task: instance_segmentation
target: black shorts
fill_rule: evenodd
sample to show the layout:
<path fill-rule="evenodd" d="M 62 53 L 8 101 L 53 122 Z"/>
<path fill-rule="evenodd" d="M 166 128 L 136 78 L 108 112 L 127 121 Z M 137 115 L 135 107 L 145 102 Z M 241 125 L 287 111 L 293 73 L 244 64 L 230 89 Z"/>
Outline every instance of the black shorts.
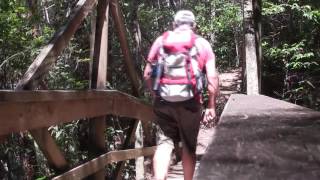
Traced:
<path fill-rule="evenodd" d="M 170 102 L 157 98 L 154 103 L 154 112 L 156 116 L 155 122 L 157 123 L 163 132 L 165 137 L 160 139 L 158 143 L 159 145 L 163 143 L 168 143 L 173 144 L 170 142 L 168 142 L 168 138 L 172 139 L 173 143 L 177 143 L 182 142 L 183 145 L 186 146 L 189 151 L 193 153 L 196 151 L 197 139 L 198 134 L 200 125 L 200 121 L 202 117 L 202 106 L 197 100 L 193 99 L 181 102 Z"/>

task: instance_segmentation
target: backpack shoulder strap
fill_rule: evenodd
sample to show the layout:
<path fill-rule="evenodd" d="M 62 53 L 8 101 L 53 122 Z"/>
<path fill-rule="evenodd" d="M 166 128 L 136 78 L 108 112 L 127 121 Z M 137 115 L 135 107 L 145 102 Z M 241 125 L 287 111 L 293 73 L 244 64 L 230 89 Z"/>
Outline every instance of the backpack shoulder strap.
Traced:
<path fill-rule="evenodd" d="M 164 45 L 168 37 L 171 32 L 172 31 L 167 31 L 162 34 L 162 39 L 159 51 L 160 56 L 166 56 L 166 53 L 164 49 Z"/>
<path fill-rule="evenodd" d="M 194 33 L 192 33 L 191 38 L 191 42 L 192 46 L 189 52 L 190 56 L 193 57 L 197 56 L 199 53 L 199 49 L 196 44 L 196 40 L 202 36 L 200 36 Z"/>
<path fill-rule="evenodd" d="M 191 40 L 190 41 L 192 46 L 195 46 L 196 39 L 199 37 L 193 32 L 191 34 Z"/>
<path fill-rule="evenodd" d="M 167 39 L 169 35 L 171 32 L 172 31 L 167 31 L 163 33 L 162 36 L 162 42 L 164 43 Z"/>

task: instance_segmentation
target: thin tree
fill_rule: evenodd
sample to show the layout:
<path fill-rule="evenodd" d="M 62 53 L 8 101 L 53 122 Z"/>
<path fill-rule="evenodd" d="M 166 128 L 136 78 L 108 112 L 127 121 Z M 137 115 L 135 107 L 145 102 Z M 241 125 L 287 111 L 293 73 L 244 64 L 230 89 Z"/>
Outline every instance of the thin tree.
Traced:
<path fill-rule="evenodd" d="M 250 95 L 254 94 L 258 94 L 260 93 L 259 80 L 259 74 L 257 50 L 256 40 L 255 33 L 256 31 L 254 27 L 254 22 L 253 5 L 255 0 L 244 0 L 244 19 L 245 47 L 245 57 L 246 63 L 247 85 L 247 94 Z"/>

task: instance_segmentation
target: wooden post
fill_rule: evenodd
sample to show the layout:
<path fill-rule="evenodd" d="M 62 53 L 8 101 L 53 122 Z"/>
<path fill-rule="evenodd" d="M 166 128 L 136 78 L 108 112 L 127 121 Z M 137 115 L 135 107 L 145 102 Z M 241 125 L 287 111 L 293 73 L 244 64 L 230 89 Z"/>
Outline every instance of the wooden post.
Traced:
<path fill-rule="evenodd" d="M 139 157 L 137 158 L 136 159 L 136 169 L 135 167 L 136 173 L 136 180 L 141 180 L 145 179 L 144 176 L 144 171 L 145 173 L 144 166 L 144 157 Z M 142 124 L 143 123 L 139 122 L 135 133 L 135 137 L 138 139 L 135 142 L 135 148 L 142 148 L 144 147 L 143 136 L 143 131 Z"/>
<path fill-rule="evenodd" d="M 108 24 L 109 4 L 108 0 L 99 0 L 98 2 L 97 11 L 96 28 L 94 46 L 93 62 L 92 66 L 91 83 L 91 89 L 97 89 L 101 90 L 105 89 L 107 76 L 107 68 L 108 46 Z M 95 155 L 99 155 L 105 152 L 105 131 L 106 127 L 105 122 L 105 116 L 100 117 L 90 119 L 90 137 L 92 145 L 91 153 Z M 88 179 L 97 179 L 101 180 L 105 179 L 105 169 L 103 169 L 94 174 Z"/>
<path fill-rule="evenodd" d="M 246 62 L 247 82 L 247 94 L 250 95 L 259 94 L 260 92 L 259 85 L 258 64 L 257 59 L 255 33 L 253 17 L 253 5 L 252 0 L 245 0 L 244 5 L 244 21 L 245 41 L 245 56 Z"/>
<path fill-rule="evenodd" d="M 259 92 L 261 92 L 261 83 L 262 69 L 261 71 L 262 65 L 263 56 L 262 53 L 262 44 L 261 40 L 262 32 L 262 26 L 261 22 L 262 18 L 262 1 L 260 0 L 254 0 L 253 3 L 253 10 L 254 22 L 255 36 L 256 44 L 257 60 L 258 68 Z"/>
<path fill-rule="evenodd" d="M 126 66 L 129 77 L 132 83 L 132 88 L 133 94 L 134 96 L 138 96 L 140 95 L 139 90 L 141 86 L 141 82 L 139 80 L 137 72 L 136 72 L 134 63 L 131 57 L 131 56 L 127 40 L 126 39 L 126 33 L 124 25 L 123 19 L 119 5 L 118 0 L 110 0 L 111 5 L 110 10 L 111 10 L 111 14 L 113 18 L 120 42 L 121 49 L 124 56 Z"/>
<path fill-rule="evenodd" d="M 110 8 L 112 16 L 114 21 L 120 42 L 121 49 L 124 56 L 126 66 L 129 77 L 132 83 L 132 87 L 133 95 L 138 97 L 141 95 L 140 94 L 139 90 L 141 86 L 141 82 L 139 80 L 137 72 L 135 69 L 135 66 L 131 56 L 127 40 L 126 39 L 126 34 L 125 30 L 124 23 L 118 0 L 110 0 L 111 6 Z M 121 173 L 123 166 L 124 166 L 122 161 L 119 166 L 116 179 L 121 179 Z M 139 124 L 139 120 L 135 120 L 137 121 L 134 124 L 134 129 L 138 129 L 137 128 Z M 136 137 L 136 141 L 140 141 L 143 142 L 143 137 Z M 134 138 L 135 134 L 135 130 L 131 135 L 130 139 Z M 143 168 L 143 166 L 138 168 Z"/>

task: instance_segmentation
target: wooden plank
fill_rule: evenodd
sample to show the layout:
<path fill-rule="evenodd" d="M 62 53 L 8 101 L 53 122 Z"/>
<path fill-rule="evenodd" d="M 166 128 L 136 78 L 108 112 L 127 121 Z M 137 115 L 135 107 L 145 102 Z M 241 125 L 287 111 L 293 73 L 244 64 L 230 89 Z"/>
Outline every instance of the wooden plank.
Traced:
<path fill-rule="evenodd" d="M 152 106 L 147 106 L 144 108 L 139 109 L 139 111 L 133 110 L 128 110 L 128 107 L 132 107 L 135 109 L 138 109 L 133 107 L 135 107 L 141 106 L 141 102 L 137 101 L 132 101 L 130 96 L 125 96 L 121 95 L 116 98 L 118 100 L 114 102 L 114 113 L 120 116 L 129 117 L 130 117 L 146 122 L 148 122 L 154 119 L 154 115 L 153 111 Z"/>
<path fill-rule="evenodd" d="M 94 50 L 93 58 L 92 77 L 91 89 L 98 89 L 102 90 L 105 89 L 106 85 L 107 75 L 108 53 L 108 25 L 109 9 L 109 5 L 108 1 L 104 0 L 99 0 L 97 11 L 96 26 Z"/>
<path fill-rule="evenodd" d="M 113 18 L 118 35 L 122 52 L 124 56 L 127 71 L 133 87 L 132 88 L 133 94 L 134 96 L 138 96 L 140 95 L 139 90 L 141 86 L 141 82 L 138 80 L 140 79 L 135 69 L 134 61 L 132 60 L 132 56 L 131 56 L 128 43 L 126 39 L 126 33 L 123 18 L 119 4 L 118 0 L 110 0 L 110 6 L 111 14 Z"/>
<path fill-rule="evenodd" d="M 6 140 L 7 136 L 0 136 L 0 144 L 4 142 Z"/>
<path fill-rule="evenodd" d="M 135 179 L 140 180 L 146 179 L 145 176 L 145 171 L 144 164 L 145 158 L 143 157 L 137 157 L 135 161 Z M 143 148 L 144 146 L 144 140 L 143 136 L 142 125 L 140 121 L 137 127 L 136 128 L 135 133 L 134 137 L 135 136 L 137 140 L 135 141 L 134 146 L 136 148 Z"/>
<path fill-rule="evenodd" d="M 254 95 L 250 96 L 242 95 L 232 95 L 229 99 L 216 130 L 212 141 L 206 153 L 200 161 L 200 166 L 196 174 L 196 179 L 207 180 L 227 180 L 258 179 L 262 180 L 273 179 L 306 179 L 315 180 L 320 178 L 320 133 L 320 112 L 264 96 Z"/>
<path fill-rule="evenodd" d="M 12 91 L 0 91 L 0 136 L 8 134 L 12 132 L 16 132 L 33 129 L 43 128 L 75 120 L 86 117 L 88 118 L 102 116 L 111 114 L 138 119 L 142 121 L 149 121 L 153 119 L 153 114 L 152 107 L 138 99 L 117 91 L 35 91 L 24 91 L 20 92 Z"/>
<path fill-rule="evenodd" d="M 112 90 L 106 90 L 108 91 L 100 90 L 87 90 L 82 91 L 76 90 L 48 90 L 26 91 L 20 91 L 4 90 L 0 90 L 0 103 L 22 102 L 38 102 L 55 101 L 57 98 L 64 101 L 67 100 L 85 100 L 94 99 L 105 98 L 110 97 L 112 100 L 112 96 L 122 96 L 122 95 L 126 96 L 125 94 L 118 91 Z M 127 98 L 131 98 L 135 99 L 139 101 L 138 99 L 131 96 Z"/>
<path fill-rule="evenodd" d="M 30 133 L 40 149 L 46 158 L 48 162 L 49 166 L 57 172 L 63 172 L 67 170 L 69 165 L 68 164 L 67 160 L 65 159 L 64 155 L 60 149 L 56 144 L 54 140 L 50 134 L 47 127 L 43 128 L 42 128 L 31 130 L 30 129 Z M 45 84 L 43 80 L 39 81 L 41 88 L 45 89 L 46 90 L 48 89 L 46 84 Z"/>
<path fill-rule="evenodd" d="M 31 130 L 30 133 L 34 138 L 42 152 L 47 159 L 50 167 L 51 167 L 58 171 L 62 171 L 67 170 L 68 166 L 68 164 L 63 154 L 58 147 L 46 128 L 43 128 L 39 129 Z"/>
<path fill-rule="evenodd" d="M 42 76 L 47 73 L 58 57 L 62 51 L 68 44 L 71 38 L 74 34 L 84 19 L 88 14 L 96 3 L 96 0 L 79 0 L 74 10 L 69 19 L 70 19 L 66 26 L 62 28 L 55 34 L 53 38 L 48 44 L 48 45 L 43 48 L 40 53 L 31 65 L 23 77 L 18 83 L 16 88 L 17 90 L 28 89 L 33 89 L 33 86 L 36 85 L 38 80 L 41 80 Z"/>
<path fill-rule="evenodd" d="M 133 149 L 118 151 L 110 152 L 100 156 L 94 159 L 75 168 L 74 168 L 67 172 L 63 174 L 53 178 L 53 180 L 63 180 L 80 179 L 84 178 L 98 171 L 103 168 L 108 164 L 115 162 L 127 160 L 136 158 L 142 156 L 152 156 L 154 153 L 156 147 L 154 146 L 155 147 L 150 147 L 137 149 Z"/>
<path fill-rule="evenodd" d="M 108 53 L 108 28 L 109 6 L 109 1 L 105 0 L 99 0 L 98 2 L 97 11 L 95 39 L 92 68 L 91 81 L 91 89 L 98 89 L 103 90 L 106 86 L 107 75 Z M 103 116 L 97 117 L 90 119 L 89 133 L 91 146 L 90 150 L 90 154 L 95 156 L 105 152 L 106 149 L 105 138 L 106 123 L 105 122 L 106 118 Z M 103 167 L 101 170 L 92 175 L 89 179 L 101 180 L 105 179 L 105 171 Z"/>

